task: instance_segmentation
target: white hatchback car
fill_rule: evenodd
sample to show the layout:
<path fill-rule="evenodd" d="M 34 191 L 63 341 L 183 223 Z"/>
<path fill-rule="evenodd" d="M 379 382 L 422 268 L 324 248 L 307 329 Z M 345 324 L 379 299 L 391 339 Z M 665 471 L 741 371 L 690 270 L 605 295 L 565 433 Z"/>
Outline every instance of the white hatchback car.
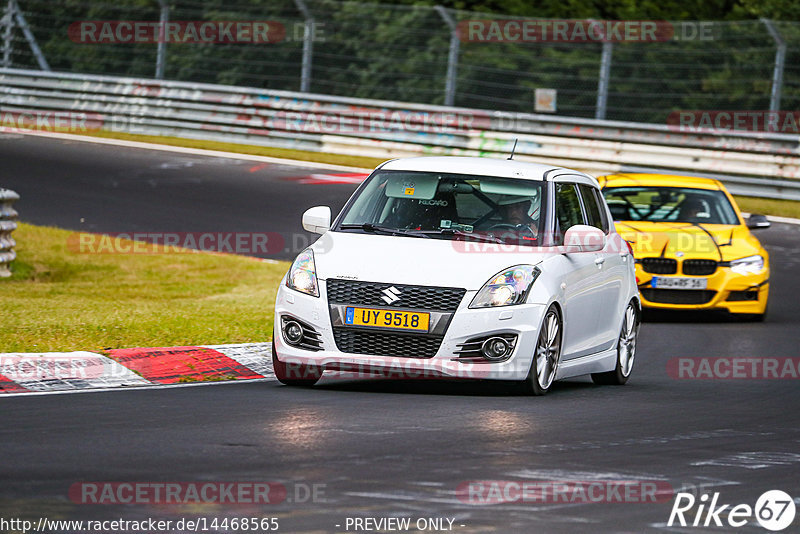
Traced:
<path fill-rule="evenodd" d="M 303 214 L 303 228 L 323 236 L 297 257 L 278 289 L 274 320 L 273 363 L 276 376 L 285 385 L 314 385 L 326 370 L 345 377 L 375 374 L 398 378 L 444 377 L 520 381 L 533 394 L 545 394 L 556 380 L 590 373 L 595 383 L 624 384 L 631 374 L 641 313 L 630 247 L 617 233 L 596 179 L 569 169 L 510 160 L 458 157 L 424 157 L 388 161 L 377 168 L 360 186 L 331 225 L 331 209 L 322 205 L 308 210 Z"/>

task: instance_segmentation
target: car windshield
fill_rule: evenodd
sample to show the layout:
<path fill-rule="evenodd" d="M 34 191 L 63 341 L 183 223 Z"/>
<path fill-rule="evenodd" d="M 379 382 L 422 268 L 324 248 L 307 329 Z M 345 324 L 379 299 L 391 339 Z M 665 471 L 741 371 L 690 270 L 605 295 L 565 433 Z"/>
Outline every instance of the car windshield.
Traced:
<path fill-rule="evenodd" d="M 543 222 L 545 218 L 543 198 L 543 183 L 537 181 L 457 174 L 398 171 L 378 171 L 369 179 L 353 202 L 348 206 L 335 230 L 353 232 L 378 233 L 428 238 L 478 240 L 527 245 L 539 245 L 539 236 L 543 235 Z"/>
<path fill-rule="evenodd" d="M 739 224 L 736 214 L 726 195 L 722 191 L 687 188 L 634 186 L 628 187 L 605 188 L 603 192 L 614 220 L 625 221 L 679 222 L 698 224 L 721 224 L 732 225 Z"/>

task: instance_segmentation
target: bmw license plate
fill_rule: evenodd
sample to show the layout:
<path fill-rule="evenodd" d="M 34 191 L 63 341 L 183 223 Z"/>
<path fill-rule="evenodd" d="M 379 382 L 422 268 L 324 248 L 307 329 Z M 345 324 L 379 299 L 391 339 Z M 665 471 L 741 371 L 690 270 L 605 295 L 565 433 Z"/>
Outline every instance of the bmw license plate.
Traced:
<path fill-rule="evenodd" d="M 652 288 L 669 289 L 684 289 L 688 290 L 707 289 L 707 278 L 665 277 L 653 277 L 651 281 Z"/>
<path fill-rule="evenodd" d="M 429 327 L 429 313 L 367 308 L 353 307 L 347 307 L 345 314 L 345 325 L 358 326 L 401 330 L 422 331 L 427 332 Z"/>

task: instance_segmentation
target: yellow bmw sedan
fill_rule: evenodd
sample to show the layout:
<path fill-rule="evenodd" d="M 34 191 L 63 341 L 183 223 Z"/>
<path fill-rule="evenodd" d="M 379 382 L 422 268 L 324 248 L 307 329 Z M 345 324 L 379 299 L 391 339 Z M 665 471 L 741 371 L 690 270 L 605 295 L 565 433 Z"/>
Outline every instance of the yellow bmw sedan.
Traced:
<path fill-rule="evenodd" d="M 636 260 L 636 278 L 644 307 L 668 309 L 722 309 L 742 318 L 759 321 L 765 319 L 769 290 L 769 255 L 750 230 L 767 228 L 770 224 L 764 215 L 752 215 L 745 221 L 732 197 L 719 181 L 706 178 L 653 174 L 617 174 L 598 177 L 619 234 L 631 244 Z"/>

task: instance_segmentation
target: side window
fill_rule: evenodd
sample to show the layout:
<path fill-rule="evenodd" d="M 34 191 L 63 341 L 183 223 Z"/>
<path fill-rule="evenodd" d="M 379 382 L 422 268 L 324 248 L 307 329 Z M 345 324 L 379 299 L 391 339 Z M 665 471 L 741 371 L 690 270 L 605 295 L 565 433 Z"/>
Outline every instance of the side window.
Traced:
<path fill-rule="evenodd" d="M 602 230 L 605 234 L 607 231 L 607 227 L 604 223 L 604 218 L 601 213 L 601 206 L 600 206 L 593 187 L 583 184 L 578 185 L 586 212 L 587 224 Z"/>
<path fill-rule="evenodd" d="M 564 235 L 569 228 L 575 225 L 584 224 L 583 216 L 577 190 L 575 184 L 565 183 L 556 183 L 556 219 L 557 225 L 556 238 L 557 244 L 562 244 Z"/>
<path fill-rule="evenodd" d="M 605 233 L 609 232 L 611 228 L 611 220 L 609 217 L 604 196 L 600 190 L 592 189 L 597 202 L 600 211 L 602 222 L 602 228 Z"/>

